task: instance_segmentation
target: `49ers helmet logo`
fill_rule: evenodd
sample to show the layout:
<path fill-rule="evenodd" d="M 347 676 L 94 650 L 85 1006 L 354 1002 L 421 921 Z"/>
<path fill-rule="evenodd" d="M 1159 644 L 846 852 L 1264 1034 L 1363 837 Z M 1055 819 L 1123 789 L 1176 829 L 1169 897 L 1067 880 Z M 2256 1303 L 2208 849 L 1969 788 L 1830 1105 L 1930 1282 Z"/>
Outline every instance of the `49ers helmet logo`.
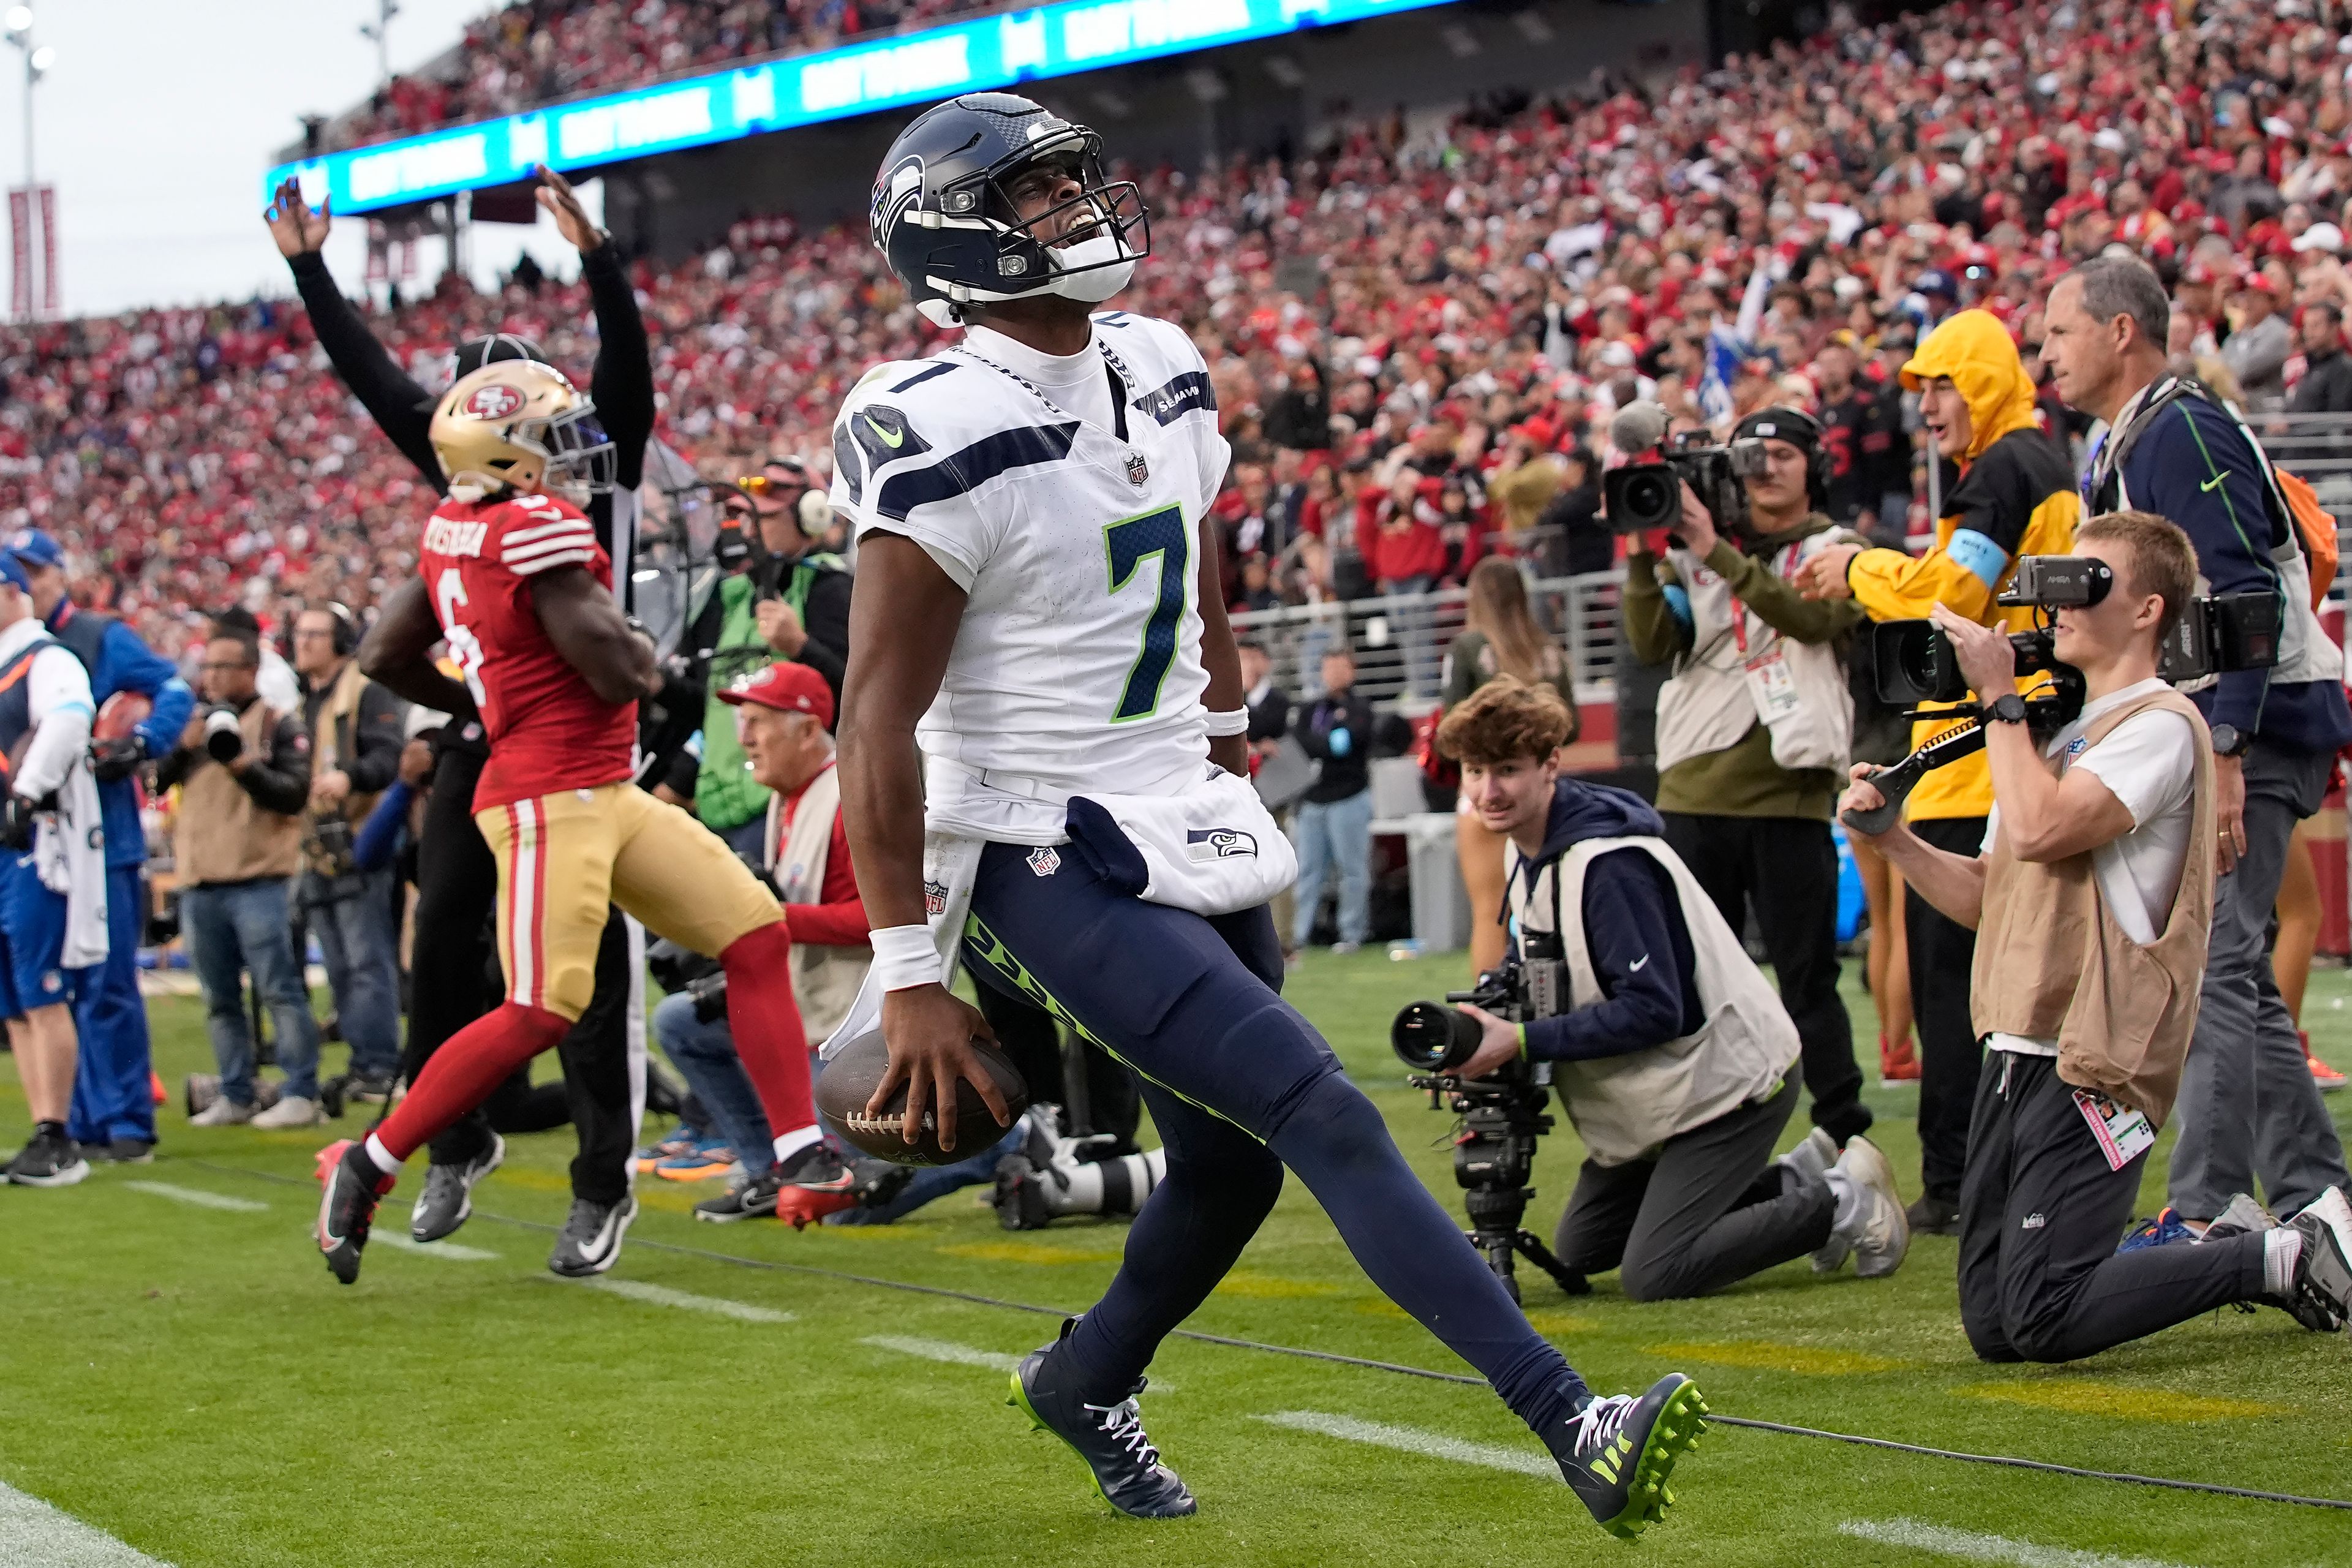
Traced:
<path fill-rule="evenodd" d="M 486 419 L 499 419 L 517 412 L 525 405 L 525 397 L 518 389 L 502 384 L 491 384 L 478 388 L 469 395 L 463 406 L 465 414 Z"/>

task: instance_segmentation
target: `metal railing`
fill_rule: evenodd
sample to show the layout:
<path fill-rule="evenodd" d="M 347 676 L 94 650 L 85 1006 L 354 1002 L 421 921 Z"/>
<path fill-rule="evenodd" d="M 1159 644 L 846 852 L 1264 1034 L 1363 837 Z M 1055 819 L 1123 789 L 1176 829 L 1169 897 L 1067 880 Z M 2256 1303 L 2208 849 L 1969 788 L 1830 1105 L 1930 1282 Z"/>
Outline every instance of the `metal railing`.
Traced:
<path fill-rule="evenodd" d="M 1274 661 L 1276 681 L 1309 701 L 1322 694 L 1320 660 L 1326 653 L 1343 647 L 1354 654 L 1357 665 L 1356 689 L 1374 703 L 1413 716 L 1436 706 L 1447 650 L 1465 627 L 1465 590 L 1453 587 L 1423 594 L 1328 602 L 1238 614 L 1232 618 L 1237 635 L 1264 647 Z M 1538 625 L 1565 648 L 1580 700 L 1606 700 L 1612 690 L 1613 658 L 1622 574 L 1615 571 L 1529 582 L 1530 605 Z"/>

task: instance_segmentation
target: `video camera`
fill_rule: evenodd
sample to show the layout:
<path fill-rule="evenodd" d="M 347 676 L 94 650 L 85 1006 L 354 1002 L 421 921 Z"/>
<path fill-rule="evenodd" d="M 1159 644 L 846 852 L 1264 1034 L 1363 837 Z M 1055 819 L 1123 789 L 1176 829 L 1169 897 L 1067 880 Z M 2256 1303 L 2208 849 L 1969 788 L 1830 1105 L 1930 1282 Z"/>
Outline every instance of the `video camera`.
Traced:
<path fill-rule="evenodd" d="M 1867 833 L 1880 832 L 1892 824 L 1907 795 L 1926 773 L 1982 749 L 1981 705 L 1965 701 L 1971 690 L 1948 636 L 1929 619 L 1883 622 L 1872 629 L 1879 699 L 1909 710 L 1906 718 L 1957 718 L 1969 722 L 1940 733 L 1897 764 L 1871 775 L 1885 800 L 1872 811 L 1844 814 L 1843 821 Z M 2098 605 L 2115 586 L 2112 569 L 2094 557 L 2028 556 L 2020 558 L 2010 587 L 1996 602 L 2005 607 L 2033 607 L 2042 618 L 2032 629 L 2010 634 L 2018 675 L 2048 673 L 2051 686 L 2027 700 L 2029 724 L 2038 736 L 2053 735 L 2082 712 L 2086 690 L 2082 674 L 2058 659 L 2048 611 Z M 2228 671 L 2273 667 L 2277 658 L 2283 605 L 2275 595 L 2258 592 L 2193 599 L 2185 607 L 2159 649 L 2158 677 L 2179 685 Z M 1922 703 L 1955 704 L 1923 712 Z"/>
<path fill-rule="evenodd" d="M 1759 438 L 1738 439 L 1721 446 L 1706 444 L 1705 432 L 1692 431 L 1663 448 L 1658 461 L 1627 464 L 1602 476 L 1607 524 L 1613 531 L 1629 534 L 1677 527 L 1682 518 L 1681 484 L 1687 482 L 1722 532 L 1743 532 L 1750 522 L 1746 480 L 1766 473 L 1765 443 Z"/>
<path fill-rule="evenodd" d="M 1525 1256 L 1573 1296 L 1590 1293 L 1586 1277 L 1568 1268 L 1521 1222 L 1535 1191 L 1527 1185 L 1538 1137 L 1555 1126 L 1548 1106 L 1550 1066 L 1513 1058 L 1483 1079 L 1464 1079 L 1457 1070 L 1475 1054 L 1483 1036 L 1482 1023 L 1455 1006 L 1419 1000 L 1402 1009 L 1391 1026 L 1391 1048 L 1407 1066 L 1420 1069 L 1408 1081 L 1429 1093 L 1432 1109 L 1451 1108 L 1462 1120 L 1454 1145 L 1455 1179 L 1465 1193 L 1470 1238 L 1516 1302 L 1521 1298 L 1514 1272 L 1516 1257 Z M 1523 936 L 1523 956 L 1481 976 L 1472 991 L 1446 993 L 1446 1003 L 1466 1003 L 1515 1024 L 1557 1016 L 1567 1009 L 1568 985 L 1564 952 L 1557 934 L 1530 932 Z"/>

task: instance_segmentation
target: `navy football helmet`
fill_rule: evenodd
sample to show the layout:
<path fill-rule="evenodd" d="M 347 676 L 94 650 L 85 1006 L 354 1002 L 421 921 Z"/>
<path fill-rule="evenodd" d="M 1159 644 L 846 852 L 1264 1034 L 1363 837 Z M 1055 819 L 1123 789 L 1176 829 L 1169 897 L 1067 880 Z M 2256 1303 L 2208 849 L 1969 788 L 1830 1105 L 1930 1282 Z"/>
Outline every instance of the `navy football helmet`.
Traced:
<path fill-rule="evenodd" d="M 926 317 L 941 327 L 961 322 L 963 306 L 1049 293 L 1099 303 L 1126 287 L 1135 262 L 1150 253 L 1148 216 L 1135 183 L 1108 179 L 1096 132 L 1064 121 L 1028 98 L 993 92 L 961 96 L 931 108 L 908 125 L 891 147 L 874 187 L 871 210 L 873 240 Z M 1046 161 L 1078 183 L 1080 194 L 1042 214 L 1023 220 L 1010 195 L 1020 174 Z M 1055 232 L 1072 209 L 1083 207 L 1096 223 L 1078 238 L 1051 247 L 1037 235 Z"/>

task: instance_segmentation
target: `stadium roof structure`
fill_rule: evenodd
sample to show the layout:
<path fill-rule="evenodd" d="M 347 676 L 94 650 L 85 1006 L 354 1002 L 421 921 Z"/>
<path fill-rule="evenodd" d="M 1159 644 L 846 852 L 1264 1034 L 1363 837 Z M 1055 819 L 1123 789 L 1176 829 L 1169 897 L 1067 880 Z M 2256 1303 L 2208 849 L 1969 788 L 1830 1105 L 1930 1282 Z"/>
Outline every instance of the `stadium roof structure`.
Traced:
<path fill-rule="evenodd" d="M 275 165 L 263 176 L 264 200 L 288 176 L 297 177 L 309 202 L 331 198 L 338 214 L 393 209 L 525 180 L 540 163 L 567 171 L 601 167 L 934 100 L 961 91 L 983 90 L 1450 4 L 1463 0 L 1061 0 L 1058 4 L 994 13 L 822 50 L 789 52 L 756 61 Z"/>

